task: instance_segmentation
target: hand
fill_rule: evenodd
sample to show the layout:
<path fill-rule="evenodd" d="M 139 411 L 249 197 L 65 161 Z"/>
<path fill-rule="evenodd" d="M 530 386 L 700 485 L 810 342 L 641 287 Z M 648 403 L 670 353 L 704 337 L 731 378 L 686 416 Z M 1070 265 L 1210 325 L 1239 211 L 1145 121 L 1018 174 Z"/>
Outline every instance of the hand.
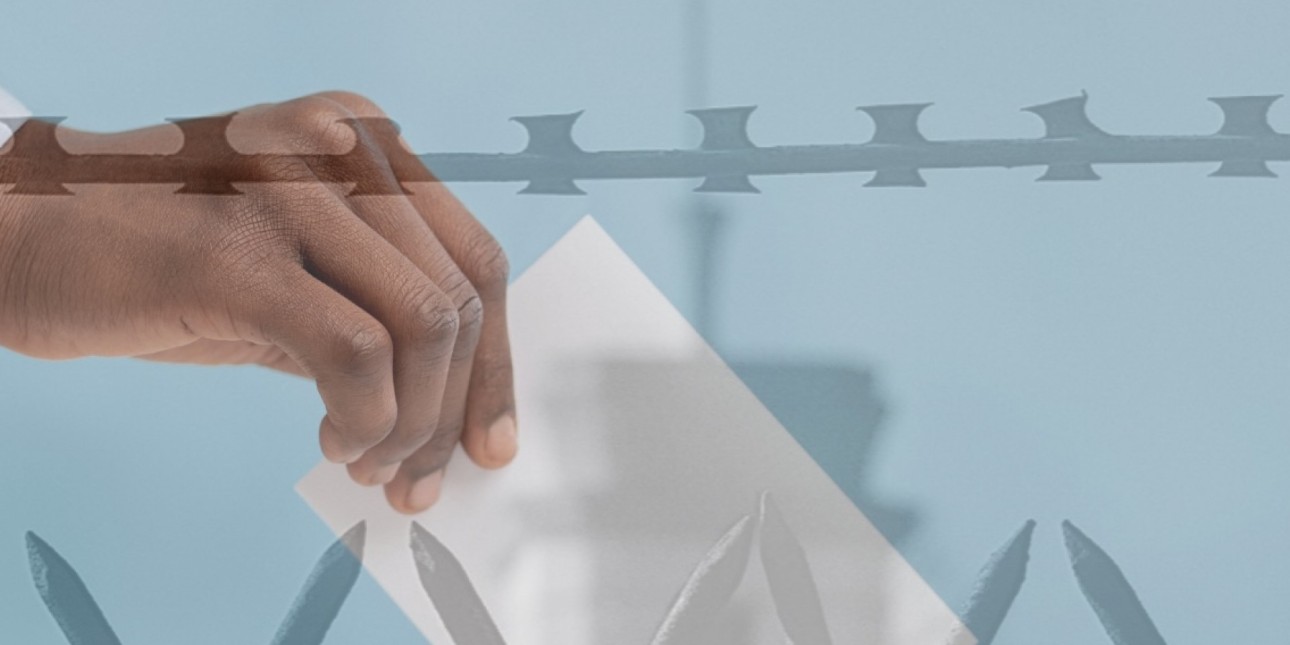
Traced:
<path fill-rule="evenodd" d="M 321 450 L 328 460 L 346 463 L 355 482 L 384 486 L 389 503 L 404 513 L 422 512 L 438 499 L 444 468 L 458 440 L 476 463 L 490 469 L 508 464 L 516 452 L 516 428 L 505 298 L 508 266 L 500 246 L 440 182 L 408 183 L 405 196 L 395 178 L 395 161 L 365 124 L 345 125 L 342 119 L 385 117 L 376 105 L 349 93 L 324 93 L 278 104 L 256 106 L 237 113 L 228 128 L 228 141 L 241 153 L 277 153 L 238 171 L 259 180 L 234 184 L 242 195 L 176 194 L 176 185 L 125 183 L 73 184 L 66 196 L 6 194 L 0 197 L 0 344 L 27 355 L 55 359 L 100 355 L 207 364 L 257 364 L 315 379 L 326 410 L 320 429 Z M 174 153 L 182 137 L 173 125 L 115 134 L 95 134 L 59 128 L 57 138 L 70 153 Z M 338 154 L 325 183 L 300 154 Z M 227 160 L 211 159 L 201 179 L 217 184 L 229 179 Z M 386 188 L 355 196 L 337 179 Z M 18 135 L 53 125 L 30 120 Z M 41 170 L 56 178 L 61 166 Z"/>

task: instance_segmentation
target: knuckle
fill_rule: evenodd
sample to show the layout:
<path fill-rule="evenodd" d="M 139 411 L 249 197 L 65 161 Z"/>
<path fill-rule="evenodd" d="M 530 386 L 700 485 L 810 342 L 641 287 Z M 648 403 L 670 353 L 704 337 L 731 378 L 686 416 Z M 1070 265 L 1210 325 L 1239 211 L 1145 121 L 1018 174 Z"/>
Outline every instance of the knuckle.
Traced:
<path fill-rule="evenodd" d="M 458 334 L 472 333 L 478 330 L 482 322 L 484 312 L 482 300 L 478 291 L 471 281 L 464 273 L 454 270 L 449 278 L 442 281 L 446 291 L 451 299 L 458 316 Z"/>
<path fill-rule="evenodd" d="M 457 309 L 459 321 L 459 332 L 463 334 L 469 333 L 472 337 L 478 334 L 483 322 L 484 310 L 481 298 L 474 288 L 469 288 L 465 298 L 457 301 Z"/>
<path fill-rule="evenodd" d="M 409 299 L 408 313 L 413 334 L 416 341 L 433 345 L 440 345 L 453 342 L 459 329 L 460 318 L 453 302 L 446 294 L 431 286 L 418 289 Z"/>
<path fill-rule="evenodd" d="M 354 130 L 345 124 L 345 119 L 352 118 L 352 114 L 337 102 L 318 96 L 310 96 L 284 104 L 282 126 L 285 131 L 282 135 L 294 146 L 331 153 L 340 153 L 353 146 L 355 139 Z"/>
<path fill-rule="evenodd" d="M 484 313 L 482 301 L 478 295 L 471 289 L 472 294 L 466 301 L 458 305 L 459 330 L 457 336 L 457 341 L 453 351 L 454 360 L 470 359 L 474 355 L 481 337 Z"/>
<path fill-rule="evenodd" d="M 337 362 L 342 373 L 352 377 L 368 377 L 380 374 L 390 368 L 393 355 L 393 344 L 388 332 L 377 324 L 368 323 L 357 327 L 342 336 L 339 343 Z"/>

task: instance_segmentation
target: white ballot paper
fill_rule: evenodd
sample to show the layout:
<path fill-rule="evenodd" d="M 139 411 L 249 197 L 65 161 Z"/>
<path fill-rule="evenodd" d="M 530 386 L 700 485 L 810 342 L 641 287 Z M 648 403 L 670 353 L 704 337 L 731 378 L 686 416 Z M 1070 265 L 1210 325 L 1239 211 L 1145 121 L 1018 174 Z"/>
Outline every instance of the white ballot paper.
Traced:
<path fill-rule="evenodd" d="M 381 491 L 352 484 L 342 467 L 323 462 L 300 481 L 296 489 L 338 536 L 361 520 L 368 522 L 364 565 L 426 638 L 437 645 L 453 643 L 419 581 L 409 544 L 410 522 L 416 519 L 459 559 L 510 645 L 609 645 L 650 642 L 693 572 L 721 537 L 746 515 L 759 523 L 762 493 L 769 491 L 783 521 L 808 561 L 833 644 L 941 644 L 962 627 L 953 613 L 591 217 L 586 217 L 515 282 L 510 292 L 509 307 L 521 449 L 512 467 L 496 472 L 481 471 L 460 453 L 450 463 L 440 504 L 416 518 L 401 516 L 388 507 Z M 785 624 L 812 610 L 798 574 L 780 575 L 781 605 L 799 603 L 796 617 L 781 618 L 771 591 L 763 551 L 781 549 L 790 562 L 795 549 L 769 543 L 763 530 L 734 596 L 712 614 L 713 626 L 703 642 L 718 645 L 783 645 L 788 638 Z M 956 643 L 974 645 L 971 635 L 959 634 Z"/>

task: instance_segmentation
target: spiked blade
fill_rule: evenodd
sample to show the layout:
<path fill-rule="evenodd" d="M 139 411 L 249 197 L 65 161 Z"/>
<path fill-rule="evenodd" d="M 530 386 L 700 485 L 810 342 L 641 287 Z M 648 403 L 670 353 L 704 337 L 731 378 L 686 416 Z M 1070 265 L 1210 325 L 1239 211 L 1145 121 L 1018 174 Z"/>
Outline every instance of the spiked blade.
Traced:
<path fill-rule="evenodd" d="M 49 545 L 34 533 L 28 531 L 26 538 L 31 573 L 36 587 L 48 609 L 59 625 L 70 645 L 120 645 L 120 641 L 115 634 L 85 584 L 68 562 Z"/>
<path fill-rule="evenodd" d="M 1091 164 L 1055 164 L 1048 167 L 1044 175 L 1038 178 L 1037 181 L 1097 181 L 1102 179 L 1094 170 Z"/>
<path fill-rule="evenodd" d="M 918 121 L 921 114 L 932 103 L 921 103 L 917 104 L 899 104 L 864 106 L 857 108 L 869 115 L 874 122 L 875 128 L 874 134 L 869 143 L 886 144 L 916 144 L 928 141 L 919 130 Z"/>
<path fill-rule="evenodd" d="M 175 125 L 181 132 L 183 139 L 180 150 L 175 156 L 180 157 L 209 157 L 232 156 L 238 154 L 227 138 L 227 131 L 237 113 L 230 113 L 209 117 L 187 118 L 170 118 L 166 120 Z"/>
<path fill-rule="evenodd" d="M 748 133 L 748 122 L 756 106 L 744 106 L 740 107 L 716 108 L 689 110 L 687 113 L 695 117 L 703 127 L 703 137 L 699 146 L 699 150 L 739 150 L 756 148 Z M 759 193 L 747 175 L 709 175 L 695 191 L 711 193 Z"/>
<path fill-rule="evenodd" d="M 868 187 L 925 187 L 926 183 L 918 169 L 889 169 L 877 171 L 871 180 L 864 185 Z"/>
<path fill-rule="evenodd" d="M 780 622 L 793 645 L 832 645 L 832 639 L 827 626 L 819 591 L 812 574 L 804 549 L 791 530 L 768 491 L 762 495 L 761 506 L 760 555 Z"/>
<path fill-rule="evenodd" d="M 711 193 L 743 193 L 758 194 L 762 191 L 752 184 L 748 176 L 744 175 L 714 175 L 706 178 L 702 184 L 694 190 L 698 192 Z"/>
<path fill-rule="evenodd" d="M 1122 572 L 1109 555 L 1070 522 L 1066 521 L 1062 525 L 1066 546 L 1074 572 L 1083 593 L 1115 645 L 1166 645 L 1164 641 L 1136 594 Z"/>
<path fill-rule="evenodd" d="M 1274 136 L 1278 134 L 1268 122 L 1268 113 L 1273 103 L 1280 99 L 1282 95 L 1270 95 L 1266 96 L 1218 97 L 1209 99 L 1219 106 L 1224 115 L 1224 121 L 1217 134 L 1225 136 L 1258 137 Z M 1223 162 L 1215 172 L 1211 173 L 1210 177 L 1249 177 L 1272 178 L 1278 176 L 1268 168 L 1266 161 L 1258 159 L 1234 159 Z"/>
<path fill-rule="evenodd" d="M 567 179 L 533 179 L 526 187 L 519 191 L 519 194 L 531 194 L 535 195 L 539 194 L 550 195 L 582 195 L 586 194 L 573 180 Z"/>
<path fill-rule="evenodd" d="M 583 111 L 565 114 L 513 117 L 512 120 L 519 123 L 528 131 L 529 141 L 522 154 L 539 155 L 553 157 L 567 157 L 586 154 L 574 140 L 572 132 L 574 126 L 583 113 Z M 519 194 L 574 195 L 586 194 L 569 178 L 534 178 Z"/>
<path fill-rule="evenodd" d="M 237 113 L 230 113 L 224 115 L 196 118 L 168 118 L 170 122 L 180 129 L 183 139 L 180 150 L 173 156 L 179 158 L 207 161 L 218 159 L 235 159 L 239 154 L 232 146 L 227 137 L 227 130 Z M 179 194 L 195 194 L 238 195 L 243 194 L 233 186 L 231 182 L 210 178 L 191 178 L 175 192 Z"/>
<path fill-rule="evenodd" d="M 1106 132 L 1091 122 L 1086 112 L 1088 94 L 1083 92 L 1080 96 L 1063 99 L 1044 104 L 1023 108 L 1023 110 L 1036 114 L 1045 122 L 1047 139 L 1068 138 L 1084 138 L 1110 136 Z"/>
<path fill-rule="evenodd" d="M 344 155 L 355 157 L 357 164 L 368 163 L 373 149 L 380 151 L 396 179 L 392 183 L 379 174 L 365 173 L 361 174 L 348 196 L 383 195 L 395 194 L 410 195 L 414 194 L 402 183 L 406 181 L 426 181 L 434 179 L 426 168 L 403 146 L 400 140 L 401 126 L 393 120 L 385 117 L 356 117 L 341 119 L 337 121 L 351 130 L 357 139 L 354 147 Z M 343 180 L 353 179 L 345 176 Z"/>
<path fill-rule="evenodd" d="M 751 148 L 755 147 L 750 138 L 747 130 L 749 119 L 756 106 L 742 106 L 737 107 L 699 109 L 686 111 L 699 121 L 703 128 L 703 138 L 699 146 L 700 150 L 730 150 Z"/>
<path fill-rule="evenodd" d="M 1281 98 L 1280 94 L 1267 96 L 1217 97 L 1208 99 L 1220 107 L 1224 115 L 1224 122 L 1217 134 L 1232 136 L 1263 136 L 1277 134 L 1268 121 L 1268 112 L 1273 103 Z"/>
<path fill-rule="evenodd" d="M 8 128 L 11 134 L 16 132 L 27 120 L 26 118 L 12 117 L 0 117 L 0 124 L 2 124 L 7 128 Z"/>
<path fill-rule="evenodd" d="M 366 527 L 364 522 L 359 522 L 322 554 L 298 595 L 273 640 L 272 645 L 318 645 L 322 643 L 330 627 L 343 605 L 362 570 L 361 561 L 365 543 Z"/>
<path fill-rule="evenodd" d="M 753 517 L 749 515 L 740 519 L 714 545 L 697 565 L 679 592 L 652 641 L 651 645 L 701 645 L 718 612 L 726 606 L 744 576 L 750 556 L 755 524 Z"/>
<path fill-rule="evenodd" d="M 31 116 L 27 121 L 43 123 L 51 127 L 35 129 L 22 129 L 22 134 L 27 136 L 17 136 L 13 137 L 14 149 L 11 154 L 28 155 L 48 155 L 58 157 L 65 157 L 70 155 L 57 138 L 57 127 L 68 118 L 61 116 Z M 8 118 L 7 123 L 16 123 L 18 120 Z"/>
<path fill-rule="evenodd" d="M 24 157 L 46 161 L 54 161 L 61 164 L 72 155 L 62 145 L 57 136 L 57 127 L 66 117 L 34 117 L 27 120 L 30 124 L 15 131 L 11 139 L 13 148 L 6 155 L 18 158 Z M 48 178 L 33 178 L 19 181 L 9 190 L 9 194 L 32 195 L 73 195 L 59 180 Z M 16 120 L 10 120 L 9 124 L 17 125 Z"/>
<path fill-rule="evenodd" d="M 997 633 L 1021 588 L 1025 579 L 1032 537 L 1036 523 L 1031 519 L 1006 543 L 991 556 L 980 572 L 976 586 L 963 613 L 963 625 L 976 640 L 977 645 L 991 645 Z M 951 636 L 950 643 L 962 642 L 959 633 Z"/>
<path fill-rule="evenodd" d="M 579 111 L 574 113 L 564 114 L 512 117 L 512 120 L 519 123 L 527 130 L 529 141 L 523 153 L 551 156 L 570 155 L 578 154 L 583 152 L 573 138 L 572 129 L 583 113 Z"/>
<path fill-rule="evenodd" d="M 504 640 L 464 569 L 452 553 L 429 532 L 417 522 L 412 522 L 411 547 L 421 584 L 433 603 L 440 618 L 456 645 L 504 645 Z"/>
<path fill-rule="evenodd" d="M 1249 159 L 1251 160 L 1233 160 L 1223 162 L 1218 169 L 1208 176 L 1214 177 L 1229 177 L 1277 178 L 1277 174 L 1270 169 L 1265 161 Z"/>

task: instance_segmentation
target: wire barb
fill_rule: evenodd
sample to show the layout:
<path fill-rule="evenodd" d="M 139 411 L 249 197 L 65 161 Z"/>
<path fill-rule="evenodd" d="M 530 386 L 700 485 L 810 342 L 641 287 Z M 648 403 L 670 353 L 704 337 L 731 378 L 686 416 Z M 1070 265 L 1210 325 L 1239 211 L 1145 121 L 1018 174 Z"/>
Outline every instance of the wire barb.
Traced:
<path fill-rule="evenodd" d="M 737 521 L 711 548 L 696 566 L 676 597 L 650 645 L 702 645 L 719 611 L 727 605 L 743 578 L 750 558 L 756 521 L 752 515 L 746 515 Z"/>
<path fill-rule="evenodd" d="M 1086 140 L 1112 136 L 1091 122 L 1086 112 L 1088 97 L 1087 92 L 1082 92 L 1080 96 L 1067 98 L 1022 109 L 1035 114 L 1043 120 L 1046 130 L 1044 139 L 1065 139 Z M 1037 181 L 1095 181 L 1100 179 L 1089 163 L 1058 163 L 1049 165 L 1045 173 Z"/>
<path fill-rule="evenodd" d="M 794 645 L 832 645 L 833 641 L 827 625 L 820 594 L 803 547 L 791 530 L 783 514 L 769 492 L 764 492 L 761 499 L 760 556 L 780 623 Z"/>
<path fill-rule="evenodd" d="M 1094 610 L 1114 645 L 1167 645 L 1130 584 L 1120 569 L 1105 551 L 1069 521 L 1064 521 L 1062 527 L 1066 546 L 1074 572 L 1081 590 Z"/>
<path fill-rule="evenodd" d="M 348 531 L 323 553 L 310 574 L 272 641 L 272 645 L 317 645 L 321 644 L 362 571 L 362 561 L 366 536 L 366 522 L 360 522 Z"/>
<path fill-rule="evenodd" d="M 32 117 L 37 123 L 20 129 L 12 138 L 13 146 L 6 156 L 21 160 L 33 166 L 33 172 L 15 182 L 9 193 L 23 195 L 69 195 L 73 194 L 61 182 L 41 172 L 40 166 L 57 167 L 66 163 L 72 156 L 62 145 L 57 136 L 57 126 L 67 118 L 60 116 Z M 15 120 L 9 120 L 5 123 L 13 129 Z"/>
<path fill-rule="evenodd" d="M 991 645 L 1024 583 L 1025 579 L 1033 533 L 1036 525 L 1035 520 L 1028 520 L 1012 538 L 992 554 L 981 570 L 976 586 L 962 614 L 962 625 L 968 633 L 959 631 L 951 635 L 949 641 L 951 645 L 968 642 L 967 635 L 974 637 L 976 645 Z"/>
<path fill-rule="evenodd" d="M 503 638 L 461 564 L 447 547 L 422 526 L 414 520 L 411 530 L 411 550 L 420 581 L 424 590 L 431 600 L 446 629 L 456 645 L 506 645 Z"/>
<path fill-rule="evenodd" d="M 180 131 L 183 139 L 180 149 L 173 157 L 177 160 L 214 162 L 235 160 L 239 154 L 232 146 L 228 138 L 228 129 L 237 113 L 209 117 L 189 118 L 168 118 Z M 207 177 L 189 178 L 176 192 L 184 194 L 238 195 L 243 193 L 234 187 L 230 181 Z"/>
<path fill-rule="evenodd" d="M 573 113 L 546 115 L 513 117 L 512 120 L 521 124 L 527 131 L 529 138 L 527 145 L 521 154 L 555 158 L 566 158 L 586 154 L 574 140 L 572 131 L 577 121 L 582 115 L 583 111 Z M 526 188 L 521 190 L 520 194 L 579 195 L 586 194 L 576 184 L 571 177 L 563 176 L 554 177 L 537 177 L 532 179 Z"/>
<path fill-rule="evenodd" d="M 1220 107 L 1224 115 L 1224 122 L 1216 135 L 1239 137 L 1259 137 L 1274 136 L 1278 134 L 1272 127 L 1268 120 L 1268 113 L 1273 103 L 1279 99 L 1282 95 L 1268 95 L 1266 96 L 1217 97 L 1209 99 Z M 1275 178 L 1277 175 L 1269 169 L 1265 160 L 1251 158 L 1226 160 L 1209 176 L 1216 177 L 1254 177 Z"/>
<path fill-rule="evenodd" d="M 71 565 L 51 546 L 33 532 L 27 532 L 26 539 L 30 566 L 34 583 L 50 613 L 55 619 L 70 645 L 117 645 L 121 643 L 83 581 Z"/>
<path fill-rule="evenodd" d="M 863 106 L 856 109 L 867 113 L 874 123 L 874 133 L 868 144 L 911 146 L 926 143 L 927 140 L 919 130 L 918 121 L 922 113 L 932 103 L 919 103 L 915 104 L 894 104 Z M 927 185 L 916 167 L 902 168 L 879 169 L 865 187 L 923 187 Z"/>
<path fill-rule="evenodd" d="M 729 151 L 754 149 L 758 147 L 752 142 L 748 132 L 748 123 L 755 106 L 699 109 L 686 112 L 699 121 L 703 129 L 703 137 L 697 149 L 703 151 Z M 715 174 L 706 176 L 701 185 L 694 190 L 698 192 L 721 193 L 757 193 L 761 192 L 752 184 L 747 174 Z"/>

